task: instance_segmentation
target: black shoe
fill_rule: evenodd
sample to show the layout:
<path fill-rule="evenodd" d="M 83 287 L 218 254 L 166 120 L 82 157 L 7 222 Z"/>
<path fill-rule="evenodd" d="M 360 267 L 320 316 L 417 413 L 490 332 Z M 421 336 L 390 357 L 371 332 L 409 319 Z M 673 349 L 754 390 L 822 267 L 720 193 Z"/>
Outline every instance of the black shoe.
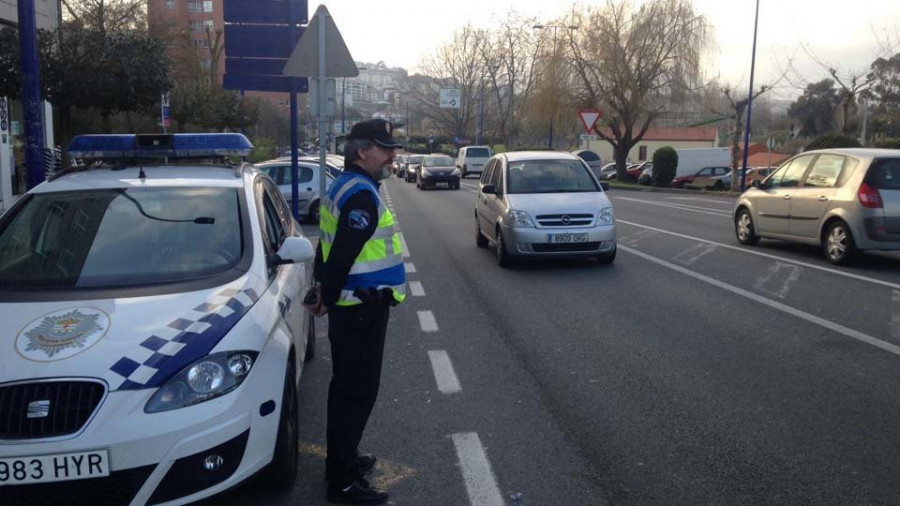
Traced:
<path fill-rule="evenodd" d="M 364 479 L 360 479 L 341 487 L 329 485 L 327 497 L 329 502 L 340 504 L 368 505 L 373 504 L 382 504 L 388 501 L 389 494 L 372 487 Z"/>
<path fill-rule="evenodd" d="M 357 464 L 359 473 L 363 475 L 369 474 L 373 469 L 377 460 L 376 456 L 372 454 L 361 454 L 357 456 Z"/>

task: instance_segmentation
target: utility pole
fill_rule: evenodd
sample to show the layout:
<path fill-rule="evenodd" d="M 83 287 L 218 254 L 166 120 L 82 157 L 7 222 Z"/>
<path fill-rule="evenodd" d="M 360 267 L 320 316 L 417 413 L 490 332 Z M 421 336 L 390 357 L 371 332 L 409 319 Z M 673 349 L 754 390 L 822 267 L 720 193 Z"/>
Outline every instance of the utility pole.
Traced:
<path fill-rule="evenodd" d="M 749 152 L 749 144 L 753 94 L 753 86 L 755 66 L 755 60 L 757 37 L 758 18 L 759 6 L 759 0 L 756 0 L 756 9 L 754 25 L 754 30 L 751 65 L 749 93 L 747 108 L 747 114 L 744 139 L 744 144 L 743 161 L 740 178 L 740 191 L 743 192 L 746 190 L 746 175 Z"/>

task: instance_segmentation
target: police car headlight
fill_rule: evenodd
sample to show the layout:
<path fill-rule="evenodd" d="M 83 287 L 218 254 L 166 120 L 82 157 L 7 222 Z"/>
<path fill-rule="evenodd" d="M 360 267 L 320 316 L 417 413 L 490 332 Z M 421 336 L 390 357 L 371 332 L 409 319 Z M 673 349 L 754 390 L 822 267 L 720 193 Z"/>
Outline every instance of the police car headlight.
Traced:
<path fill-rule="evenodd" d="M 238 387 L 248 375 L 258 354 L 251 351 L 232 351 L 209 355 L 189 365 L 173 377 L 158 390 L 147 403 L 144 410 L 147 414 L 177 409 L 201 403 L 228 393 Z"/>
<path fill-rule="evenodd" d="M 507 215 L 508 220 L 510 227 L 534 227 L 534 224 L 527 212 L 518 210 L 510 210 Z"/>
<path fill-rule="evenodd" d="M 602 208 L 598 215 L 597 225 L 610 225 L 614 224 L 614 212 L 612 207 Z"/>

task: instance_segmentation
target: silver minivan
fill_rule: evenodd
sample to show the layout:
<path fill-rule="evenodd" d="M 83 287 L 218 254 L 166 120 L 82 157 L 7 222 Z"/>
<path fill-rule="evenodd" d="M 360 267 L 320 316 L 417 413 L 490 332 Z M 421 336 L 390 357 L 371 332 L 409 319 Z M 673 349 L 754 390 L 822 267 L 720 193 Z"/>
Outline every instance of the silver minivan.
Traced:
<path fill-rule="evenodd" d="M 900 250 L 900 150 L 855 148 L 810 151 L 798 155 L 781 165 L 779 169 L 741 195 L 734 208 L 734 226 L 738 242 L 747 245 L 756 244 L 761 237 L 787 240 L 821 246 L 827 261 L 836 264 L 846 264 L 861 250 Z"/>
<path fill-rule="evenodd" d="M 515 259 L 528 257 L 535 258 L 557 256 L 595 257 L 602 263 L 612 263 L 616 255 L 616 232 L 613 208 L 605 192 L 609 187 L 608 183 L 598 181 L 583 160 L 572 154 L 559 152 L 510 152 L 493 156 L 487 164 L 480 180 L 475 209 L 477 246 L 484 248 L 491 242 L 495 243 L 498 264 L 503 267 L 509 266 Z"/>

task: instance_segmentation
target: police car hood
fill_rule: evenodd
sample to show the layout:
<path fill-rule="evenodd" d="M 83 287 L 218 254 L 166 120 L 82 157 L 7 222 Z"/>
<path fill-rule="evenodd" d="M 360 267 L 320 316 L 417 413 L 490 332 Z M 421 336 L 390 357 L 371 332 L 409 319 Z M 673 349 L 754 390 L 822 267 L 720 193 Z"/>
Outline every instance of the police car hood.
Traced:
<path fill-rule="evenodd" d="M 0 383 L 41 378 L 77 377 L 99 378 L 107 382 L 110 390 L 155 388 L 189 364 L 209 353 L 252 306 L 265 289 L 261 280 L 249 273 L 236 280 L 216 288 L 183 293 L 144 297 L 50 302 L 0 303 L 0 316 L 3 332 L 0 336 Z"/>

